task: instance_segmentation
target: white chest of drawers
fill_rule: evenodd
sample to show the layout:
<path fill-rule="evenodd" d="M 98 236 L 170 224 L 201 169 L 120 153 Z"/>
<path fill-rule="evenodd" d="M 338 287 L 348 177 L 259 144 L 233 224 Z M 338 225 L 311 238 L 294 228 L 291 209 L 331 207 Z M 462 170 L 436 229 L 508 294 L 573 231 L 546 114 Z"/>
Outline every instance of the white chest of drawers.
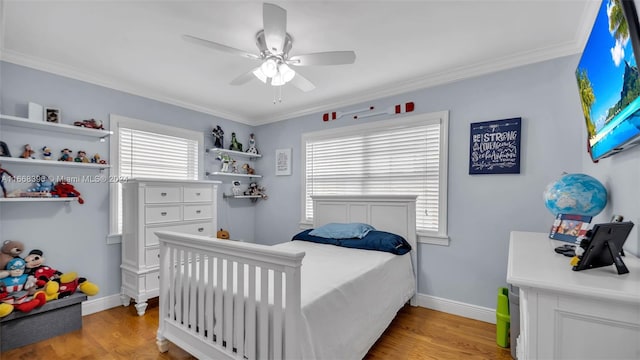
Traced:
<path fill-rule="evenodd" d="M 159 244 L 155 231 L 173 231 L 214 237 L 217 229 L 217 210 L 216 206 L 218 181 L 202 181 L 134 179 L 123 184 L 123 215 L 122 260 L 121 268 L 122 276 L 121 298 L 124 306 L 128 306 L 132 298 L 136 303 L 136 308 L 139 315 L 145 314 L 148 299 L 159 296 Z"/>
<path fill-rule="evenodd" d="M 520 329 L 517 348 L 518 360 L 588 360 L 623 360 L 640 359 L 640 259 L 628 253 L 623 260 L 630 272 L 620 276 L 613 265 L 581 271 L 572 271 L 568 257 L 555 253 L 554 248 L 567 243 L 549 239 L 547 233 L 511 232 L 507 276 L 507 282 L 519 287 Z"/>

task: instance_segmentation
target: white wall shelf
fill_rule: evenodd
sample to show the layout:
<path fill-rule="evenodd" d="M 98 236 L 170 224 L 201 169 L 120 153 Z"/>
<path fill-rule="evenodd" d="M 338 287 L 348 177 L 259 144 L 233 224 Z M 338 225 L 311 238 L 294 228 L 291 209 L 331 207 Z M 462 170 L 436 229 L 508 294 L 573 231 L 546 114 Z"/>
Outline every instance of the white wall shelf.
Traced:
<path fill-rule="evenodd" d="M 223 193 L 223 197 L 226 198 L 245 199 L 259 199 L 263 197 L 259 195 L 236 195 Z"/>
<path fill-rule="evenodd" d="M 36 121 L 25 118 L 0 114 L 0 124 L 27 128 L 44 130 L 84 136 L 94 137 L 103 141 L 108 137 L 114 133 L 108 130 L 93 129 L 66 124 L 50 123 L 42 121 Z"/>
<path fill-rule="evenodd" d="M 237 151 L 218 148 L 210 148 L 205 150 L 207 151 L 205 152 L 214 153 L 219 152 L 226 153 L 231 156 L 235 156 L 251 158 L 259 158 L 263 156 L 260 154 L 256 154 Z"/>
<path fill-rule="evenodd" d="M 46 197 L 18 197 L 14 198 L 0 198 L 0 203 L 5 202 L 74 202 L 79 199 L 76 197 L 63 197 L 65 198 L 53 197 L 50 198 Z"/>
<path fill-rule="evenodd" d="M 259 175 L 253 174 L 254 175 L 237 173 L 216 172 L 206 172 L 205 174 L 208 176 L 218 176 L 237 177 L 257 178 L 261 178 L 263 176 Z"/>
<path fill-rule="evenodd" d="M 0 163 L 11 163 L 27 165 L 35 165 L 58 166 L 70 167 L 87 168 L 92 168 L 102 170 L 111 167 L 107 164 L 102 164 L 65 161 L 50 160 L 34 159 L 28 159 L 12 157 L 0 157 Z"/>

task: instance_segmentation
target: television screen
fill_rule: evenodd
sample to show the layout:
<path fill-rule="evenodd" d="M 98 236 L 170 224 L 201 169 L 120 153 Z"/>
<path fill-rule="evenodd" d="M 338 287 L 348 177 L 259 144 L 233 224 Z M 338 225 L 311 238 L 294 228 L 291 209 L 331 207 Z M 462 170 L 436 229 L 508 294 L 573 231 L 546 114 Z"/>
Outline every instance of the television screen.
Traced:
<path fill-rule="evenodd" d="M 637 62 L 640 52 L 640 38 L 637 12 L 632 0 L 603 0 L 588 40 L 576 71 L 576 76 L 588 134 L 588 146 L 593 161 L 609 156 L 640 142 L 640 80 Z"/>

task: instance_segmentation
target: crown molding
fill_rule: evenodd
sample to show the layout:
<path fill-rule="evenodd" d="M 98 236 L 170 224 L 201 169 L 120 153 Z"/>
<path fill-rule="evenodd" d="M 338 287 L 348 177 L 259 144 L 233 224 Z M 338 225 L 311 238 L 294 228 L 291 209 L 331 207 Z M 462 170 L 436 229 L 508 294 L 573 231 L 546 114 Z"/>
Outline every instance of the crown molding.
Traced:
<path fill-rule="evenodd" d="M 187 109 L 234 121 L 251 126 L 255 125 L 251 120 L 233 113 L 225 112 L 194 104 L 163 95 L 151 89 L 140 87 L 130 84 L 125 81 L 118 81 L 84 71 L 65 65 L 45 60 L 41 58 L 31 56 L 11 50 L 0 48 L 0 60 L 69 78 L 101 86 L 115 90 L 173 105 Z"/>
<path fill-rule="evenodd" d="M 395 83 L 381 85 L 352 95 L 329 99 L 312 106 L 305 106 L 296 110 L 284 112 L 257 119 L 250 119 L 235 113 L 225 112 L 194 104 L 162 95 L 150 89 L 139 87 L 92 74 L 61 64 L 48 61 L 10 50 L 0 48 L 0 60 L 28 67 L 66 77 L 102 86 L 214 116 L 252 126 L 257 126 L 319 113 L 353 105 L 458 81 L 547 60 L 579 53 L 583 47 L 596 14 L 598 7 L 590 4 L 585 8 L 584 21 L 574 40 L 550 47 L 522 52 L 511 56 L 504 57 L 497 61 L 493 60 L 464 66 Z"/>
<path fill-rule="evenodd" d="M 485 62 L 462 66 L 437 73 L 427 75 L 410 80 L 376 87 L 349 97 L 343 97 L 339 100 L 333 99 L 320 103 L 313 107 L 306 107 L 297 111 L 283 113 L 257 120 L 254 125 L 262 125 L 322 112 L 333 111 L 337 108 L 351 106 L 360 103 L 397 95 L 484 75 L 517 67 L 575 54 L 581 52 L 581 47 L 577 46 L 575 41 L 570 41 L 551 47 L 528 51 L 502 58 L 498 61 L 493 60 Z"/>

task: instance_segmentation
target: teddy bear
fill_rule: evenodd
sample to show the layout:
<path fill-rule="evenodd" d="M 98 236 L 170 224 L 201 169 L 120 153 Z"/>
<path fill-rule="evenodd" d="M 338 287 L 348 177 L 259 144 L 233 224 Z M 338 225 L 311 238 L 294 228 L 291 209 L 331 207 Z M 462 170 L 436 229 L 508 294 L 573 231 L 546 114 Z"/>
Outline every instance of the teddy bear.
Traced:
<path fill-rule="evenodd" d="M 79 290 L 89 296 L 96 295 L 99 291 L 98 286 L 82 277 L 78 277 L 76 272 L 63 273 L 45 264 L 45 258 L 42 251 L 38 249 L 30 250 L 28 255 L 24 259 L 26 263 L 27 273 L 35 277 L 37 288 L 41 290 L 45 293 L 46 299 L 48 301 L 69 296 Z"/>
<path fill-rule="evenodd" d="M 63 180 L 56 184 L 50 194 L 55 197 L 78 197 L 78 204 L 84 204 L 84 200 L 81 196 L 80 192 L 77 191 L 73 185 Z"/>
<path fill-rule="evenodd" d="M 20 256 L 20 255 L 24 250 L 24 246 L 21 242 L 13 240 L 5 240 L 0 248 L 0 278 L 3 273 L 8 274 L 6 267 L 10 260 Z"/>

